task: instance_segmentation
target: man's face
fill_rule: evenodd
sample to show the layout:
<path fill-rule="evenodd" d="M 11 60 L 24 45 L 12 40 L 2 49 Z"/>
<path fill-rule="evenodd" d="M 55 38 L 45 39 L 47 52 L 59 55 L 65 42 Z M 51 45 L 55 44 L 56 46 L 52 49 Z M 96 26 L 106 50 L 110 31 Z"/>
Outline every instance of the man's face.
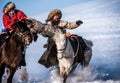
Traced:
<path fill-rule="evenodd" d="M 14 9 L 10 9 L 8 12 L 8 15 L 11 17 L 15 15 L 15 10 Z"/>
<path fill-rule="evenodd" d="M 59 17 L 60 16 L 56 15 L 53 17 L 53 21 L 59 21 Z"/>

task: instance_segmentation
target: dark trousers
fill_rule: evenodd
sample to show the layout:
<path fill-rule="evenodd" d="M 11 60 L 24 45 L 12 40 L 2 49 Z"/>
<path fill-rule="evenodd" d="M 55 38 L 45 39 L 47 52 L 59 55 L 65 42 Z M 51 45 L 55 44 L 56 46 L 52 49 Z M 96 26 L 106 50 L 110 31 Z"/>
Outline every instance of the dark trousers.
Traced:
<path fill-rule="evenodd" d="M 20 62 L 19 66 L 26 66 L 25 55 L 25 50 L 26 52 L 24 45 L 22 48 L 22 58 Z"/>
<path fill-rule="evenodd" d="M 6 34 L 1 34 L 0 37 L 0 48 L 2 45 L 6 40 L 5 36 L 6 38 Z"/>

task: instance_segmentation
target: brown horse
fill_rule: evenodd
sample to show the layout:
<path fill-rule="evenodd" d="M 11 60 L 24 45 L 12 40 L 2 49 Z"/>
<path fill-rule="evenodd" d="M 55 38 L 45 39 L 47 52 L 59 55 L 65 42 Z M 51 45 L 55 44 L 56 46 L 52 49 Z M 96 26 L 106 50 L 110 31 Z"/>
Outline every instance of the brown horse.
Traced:
<path fill-rule="evenodd" d="M 6 67 L 8 69 L 7 76 L 8 74 L 7 83 L 12 83 L 12 79 L 16 71 L 20 64 L 21 58 L 22 60 L 22 55 L 24 51 L 24 48 L 32 42 L 32 36 L 29 29 L 26 25 L 26 23 L 20 22 L 16 22 L 13 26 L 14 29 L 13 32 L 11 32 L 9 37 L 3 45 L 0 52 L 0 83 L 2 83 L 2 75 L 4 74 L 5 70 Z"/>

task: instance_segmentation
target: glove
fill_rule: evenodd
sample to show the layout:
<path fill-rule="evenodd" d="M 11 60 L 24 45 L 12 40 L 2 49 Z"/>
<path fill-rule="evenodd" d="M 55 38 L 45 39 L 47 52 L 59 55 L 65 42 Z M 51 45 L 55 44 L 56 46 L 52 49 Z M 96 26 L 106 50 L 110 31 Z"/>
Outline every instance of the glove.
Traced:
<path fill-rule="evenodd" d="M 37 34 L 35 37 L 34 35 L 34 41 L 36 42 L 38 38 Z"/>
<path fill-rule="evenodd" d="M 42 47 L 47 48 L 48 48 L 48 44 L 46 44 Z"/>
<path fill-rule="evenodd" d="M 70 38 L 69 37 L 72 35 L 68 32 L 66 32 L 66 37 Z"/>
<path fill-rule="evenodd" d="M 35 43 L 37 41 L 38 37 L 37 33 L 33 33 Z"/>
<path fill-rule="evenodd" d="M 77 21 L 76 22 L 77 25 L 83 24 L 83 21 L 79 20 Z"/>
<path fill-rule="evenodd" d="M 20 21 L 24 23 L 25 23 L 25 19 L 21 19 Z"/>

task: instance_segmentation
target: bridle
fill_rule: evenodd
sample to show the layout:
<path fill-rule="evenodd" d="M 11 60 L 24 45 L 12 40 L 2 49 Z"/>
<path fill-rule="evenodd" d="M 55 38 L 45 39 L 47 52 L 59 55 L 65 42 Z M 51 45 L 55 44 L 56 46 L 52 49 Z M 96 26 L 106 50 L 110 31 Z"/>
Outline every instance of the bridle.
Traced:
<path fill-rule="evenodd" d="M 18 36 L 18 38 L 17 39 L 21 41 L 21 42 L 25 44 L 25 37 L 30 34 L 32 37 L 32 34 L 27 26 L 25 22 L 17 21 L 19 22 L 16 22 L 13 26 L 13 31 L 10 33 L 14 33 L 13 34 Z M 12 35 L 11 34 L 11 36 L 12 36 Z"/>
<path fill-rule="evenodd" d="M 25 44 L 25 37 L 29 34 L 31 34 L 30 31 L 25 31 L 23 32 L 19 31 L 15 31 L 15 33 L 18 37 L 19 38 L 20 38 L 22 43 Z"/>

